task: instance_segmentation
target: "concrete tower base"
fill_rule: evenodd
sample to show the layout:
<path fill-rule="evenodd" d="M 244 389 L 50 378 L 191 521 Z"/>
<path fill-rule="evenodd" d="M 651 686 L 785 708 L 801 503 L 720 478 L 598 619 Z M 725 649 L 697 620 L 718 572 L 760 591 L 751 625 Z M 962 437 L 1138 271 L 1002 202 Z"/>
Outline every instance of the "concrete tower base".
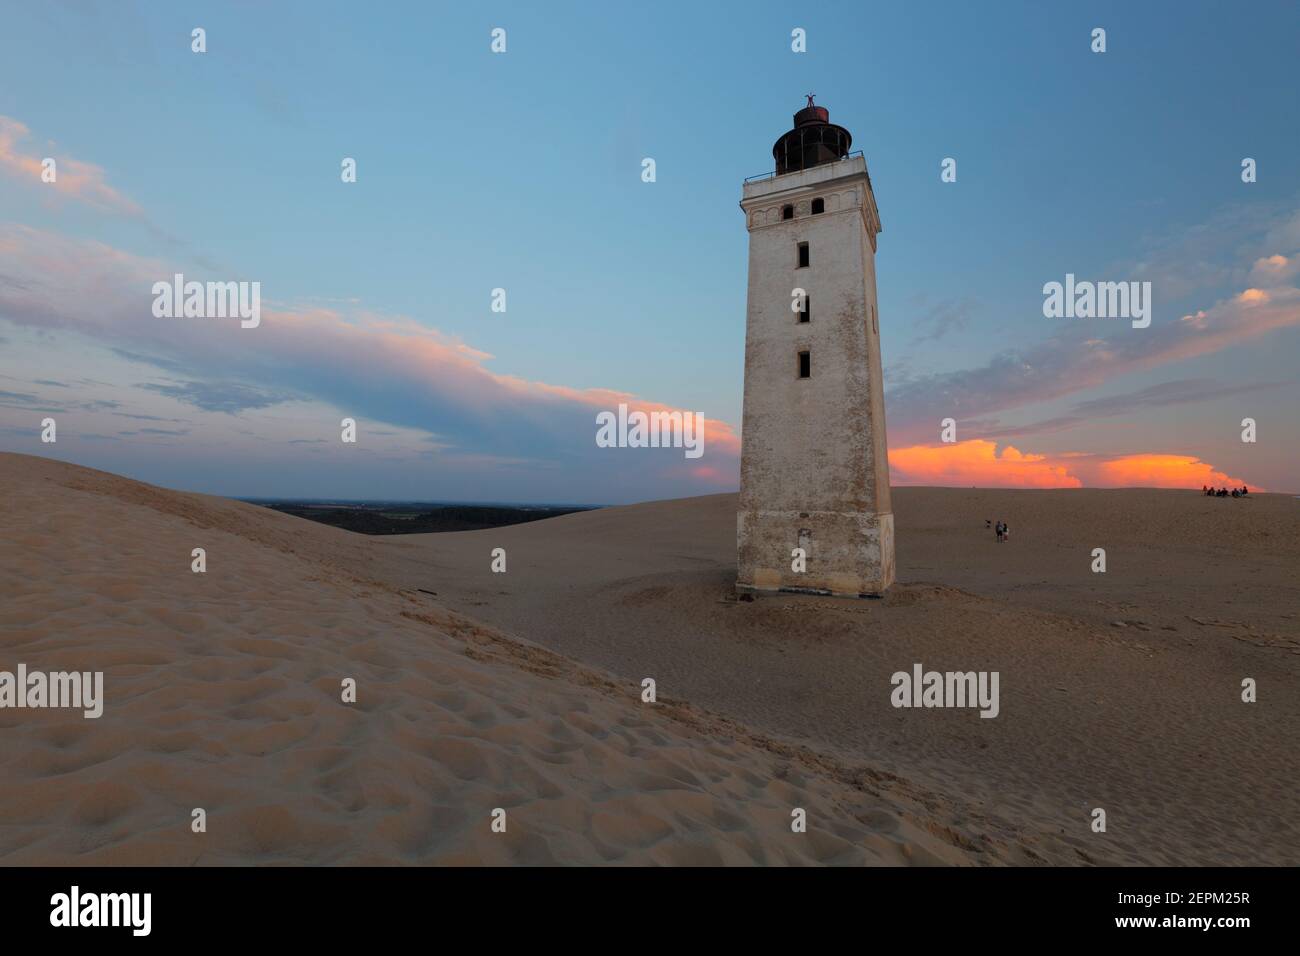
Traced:
<path fill-rule="evenodd" d="M 879 597 L 895 582 L 893 513 L 877 514 L 857 513 L 740 511 L 737 526 L 739 576 L 735 586 L 738 593 L 788 592 L 853 597 Z M 794 570 L 793 547 L 802 547 L 807 554 L 806 571 Z"/>

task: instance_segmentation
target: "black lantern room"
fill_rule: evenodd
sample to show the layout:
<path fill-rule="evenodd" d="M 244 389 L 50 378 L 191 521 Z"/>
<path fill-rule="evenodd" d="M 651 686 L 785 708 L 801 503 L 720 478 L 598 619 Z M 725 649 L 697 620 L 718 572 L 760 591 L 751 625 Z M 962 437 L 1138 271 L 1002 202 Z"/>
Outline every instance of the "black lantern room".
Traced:
<path fill-rule="evenodd" d="M 813 94 L 807 94 L 808 105 L 793 116 L 794 128 L 783 135 L 777 140 L 772 149 L 777 174 L 799 171 L 841 159 L 848 154 L 852 141 L 851 134 L 843 127 L 829 123 L 829 110 L 813 104 Z"/>

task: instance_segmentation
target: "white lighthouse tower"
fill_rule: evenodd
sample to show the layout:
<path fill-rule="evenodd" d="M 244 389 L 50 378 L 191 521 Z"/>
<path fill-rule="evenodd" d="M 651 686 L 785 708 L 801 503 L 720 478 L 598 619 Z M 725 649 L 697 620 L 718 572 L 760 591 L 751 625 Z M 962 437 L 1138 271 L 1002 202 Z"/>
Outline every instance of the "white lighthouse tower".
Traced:
<path fill-rule="evenodd" d="M 779 138 L 773 148 L 776 173 L 744 183 L 742 203 L 750 236 L 740 497 L 738 517 L 738 591 L 793 591 L 867 597 L 883 593 L 894 580 L 895 568 L 874 260 L 880 221 L 864 156 L 850 153 L 851 134 L 829 122 L 829 111 L 814 104 L 810 93 L 807 106 L 794 115 L 794 128 Z"/>

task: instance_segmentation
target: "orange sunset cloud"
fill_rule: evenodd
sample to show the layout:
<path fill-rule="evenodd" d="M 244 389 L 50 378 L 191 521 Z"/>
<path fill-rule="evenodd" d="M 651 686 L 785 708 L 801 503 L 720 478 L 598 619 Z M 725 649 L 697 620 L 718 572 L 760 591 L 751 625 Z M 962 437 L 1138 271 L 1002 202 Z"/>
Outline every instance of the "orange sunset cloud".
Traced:
<path fill-rule="evenodd" d="M 1141 454 L 1121 457 L 1101 462 L 1097 466 L 1101 480 L 1097 483 L 1102 486 L 1180 488 L 1208 485 L 1239 487 L 1245 483 L 1243 479 L 1233 477 L 1192 456 L 1163 454 Z"/>
<path fill-rule="evenodd" d="M 890 450 L 891 482 L 898 485 L 924 485 L 1033 488 L 1118 487 L 1199 488 L 1204 485 L 1237 487 L 1248 483 L 1190 455 L 1143 453 L 1110 457 L 1074 453 L 1046 454 L 1025 453 L 1008 445 L 998 455 L 996 442 L 981 439 L 949 444 L 912 446 Z"/>
<path fill-rule="evenodd" d="M 998 456 L 996 443 L 988 440 L 972 440 L 958 443 L 934 445 L 918 445 L 890 450 L 891 483 L 902 485 L 929 485 L 992 486 L 1038 488 L 1081 487 L 1082 481 L 1070 473 L 1063 464 L 1050 461 L 1047 455 L 1024 454 L 1009 445 Z"/>

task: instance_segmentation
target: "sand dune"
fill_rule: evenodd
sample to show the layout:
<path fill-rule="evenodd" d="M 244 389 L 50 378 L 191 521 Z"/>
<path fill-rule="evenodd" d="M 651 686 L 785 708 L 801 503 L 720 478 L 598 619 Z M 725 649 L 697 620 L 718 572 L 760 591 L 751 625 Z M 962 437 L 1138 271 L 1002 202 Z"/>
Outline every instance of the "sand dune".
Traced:
<path fill-rule="evenodd" d="M 896 774 L 939 795 L 965 834 L 1018 832 L 1043 858 L 1063 862 L 1109 861 L 1135 864 L 1300 863 L 1300 586 L 1300 501 L 1278 494 L 1214 500 L 1191 491 L 1101 490 L 1029 491 L 895 488 L 900 583 L 883 602 L 782 595 L 744 604 L 733 599 L 735 496 L 725 495 L 632 506 L 488 531 L 385 539 L 379 547 L 387 580 L 438 591 L 440 601 L 502 629 L 617 674 L 653 676 L 666 692 L 851 763 Z M 889 704 L 890 675 L 918 663 L 941 670 L 997 670 L 1001 676 L 1002 714 L 986 721 L 969 711 L 895 709 Z M 508 550 L 508 573 L 491 574 L 487 555 L 494 546 Z M 1011 542 L 998 546 L 985 518 L 1010 522 Z M 1107 834 L 1091 833 L 1088 813 L 1099 806 L 1108 812 Z M 1254 705 L 1239 699 L 1243 677 L 1256 679 L 1261 695 Z M 1106 549 L 1107 573 L 1092 573 L 1092 549 Z"/>
<path fill-rule="evenodd" d="M 371 540 L 243 504 L 159 489 L 51 460 L 0 454 L 5 507 L 0 525 L 0 668 L 104 670 L 107 702 L 97 721 L 66 710 L 0 709 L 0 862 L 15 864 L 445 863 L 924 864 L 1024 857 L 1015 841 L 973 853 L 943 815 L 886 777 L 849 769 L 680 703 L 641 704 L 637 686 L 453 614 L 423 594 L 403 593 L 373 578 L 379 562 Z M 358 681 L 358 703 L 342 703 L 339 683 L 347 676 Z M 791 833 L 792 808 L 807 810 L 808 832 Z M 206 548 L 207 573 L 189 569 L 193 547 Z M 190 832 L 192 809 L 206 809 L 207 832 Z M 493 809 L 506 810 L 506 833 L 489 829 Z"/>
<path fill-rule="evenodd" d="M 900 583 L 883 602 L 782 596 L 745 603 L 733 599 L 734 497 L 725 495 L 612 509 L 487 531 L 372 539 L 224 499 L 178 493 L 46 459 L 0 454 L 5 504 L 0 530 L 0 668 L 104 670 L 107 702 L 98 721 L 64 710 L 0 710 L 0 863 L 427 863 L 898 864 L 1298 862 L 1299 521 L 1294 500 L 1275 495 L 1228 502 L 1175 492 L 1026 492 L 898 489 Z M 892 709 L 888 676 L 917 662 L 940 669 L 998 669 L 1002 676 L 1001 715 Z M 995 546 L 984 517 L 1011 521 L 1012 543 Z M 1241 677 L 1259 681 L 1259 703 L 1240 703 Z M 1091 574 L 1089 552 L 1107 547 L 1109 573 Z M 1089 810 L 1107 808 L 1108 833 L 1091 833 Z M 640 703 L 641 678 L 657 680 L 659 703 Z M 490 572 L 491 548 L 507 548 L 508 572 Z M 191 548 L 207 549 L 207 573 L 190 572 Z M 807 809 L 808 833 L 791 833 L 793 808 Z M 207 833 L 190 832 L 192 808 L 207 810 Z M 344 677 L 358 681 L 356 704 L 339 699 Z M 489 829 L 493 809 L 506 809 L 506 833 Z"/>

